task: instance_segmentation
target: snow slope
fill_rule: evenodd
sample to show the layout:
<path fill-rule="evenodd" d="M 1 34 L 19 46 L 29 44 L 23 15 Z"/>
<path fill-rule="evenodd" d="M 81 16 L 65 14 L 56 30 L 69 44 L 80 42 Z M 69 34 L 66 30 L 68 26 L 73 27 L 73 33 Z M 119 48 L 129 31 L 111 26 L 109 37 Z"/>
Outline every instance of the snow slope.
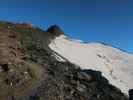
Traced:
<path fill-rule="evenodd" d="M 53 40 L 51 42 L 49 45 L 50 48 L 68 60 L 73 63 L 80 66 L 83 69 L 91 69 L 101 71 L 105 77 L 109 80 L 109 82 L 118 88 L 122 90 L 122 92 L 123 92 L 128 95 L 128 90 L 133 88 L 133 55 L 127 53 L 113 47 L 98 43 L 84 43 L 79 41 L 67 38 L 67 36 L 63 35 L 59 35 L 61 36 L 57 37 Z"/>

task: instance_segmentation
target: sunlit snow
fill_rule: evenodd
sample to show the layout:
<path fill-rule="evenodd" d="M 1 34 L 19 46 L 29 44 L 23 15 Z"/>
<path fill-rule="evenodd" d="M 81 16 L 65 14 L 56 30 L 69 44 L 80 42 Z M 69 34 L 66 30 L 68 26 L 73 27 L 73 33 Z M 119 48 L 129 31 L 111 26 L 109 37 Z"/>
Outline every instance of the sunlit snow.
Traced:
<path fill-rule="evenodd" d="M 97 70 L 102 72 L 104 76 L 108 79 L 110 83 L 114 85 L 118 88 L 122 90 L 124 93 L 128 94 L 128 90 L 133 88 L 133 55 L 129 54 L 118 49 L 110 46 L 99 43 L 85 43 L 73 40 L 74 39 L 68 39 L 68 37 L 62 35 L 56 38 L 57 39 L 52 40 L 49 46 L 50 48 L 68 60 L 73 63 L 79 66 L 83 69 L 92 69 Z"/>

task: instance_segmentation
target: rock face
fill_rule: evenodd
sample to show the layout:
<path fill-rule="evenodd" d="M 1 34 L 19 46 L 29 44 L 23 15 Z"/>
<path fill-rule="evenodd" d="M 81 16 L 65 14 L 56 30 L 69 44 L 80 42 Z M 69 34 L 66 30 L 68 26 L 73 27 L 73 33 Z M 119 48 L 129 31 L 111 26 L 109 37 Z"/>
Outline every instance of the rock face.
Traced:
<path fill-rule="evenodd" d="M 60 28 L 58 25 L 52 25 L 52 26 L 48 28 L 47 32 L 48 32 L 57 36 L 62 35 L 60 34 L 64 34 L 64 33 Z"/>
<path fill-rule="evenodd" d="M 62 62 L 57 60 L 54 55 L 55 51 L 54 53 L 48 46 L 49 42 L 56 36 L 54 36 L 48 32 L 50 32 L 55 33 L 54 32 L 57 28 L 55 27 L 51 29 L 48 29 L 48 31 L 42 31 L 41 29 L 33 27 L 28 28 L 26 27 L 16 27 L 16 24 L 4 22 L 0 22 L 0 100 L 128 100 L 127 98 L 120 90 L 109 84 L 108 80 L 103 77 L 101 72 L 96 71 L 92 70 L 82 70 L 77 66 L 67 61 Z"/>

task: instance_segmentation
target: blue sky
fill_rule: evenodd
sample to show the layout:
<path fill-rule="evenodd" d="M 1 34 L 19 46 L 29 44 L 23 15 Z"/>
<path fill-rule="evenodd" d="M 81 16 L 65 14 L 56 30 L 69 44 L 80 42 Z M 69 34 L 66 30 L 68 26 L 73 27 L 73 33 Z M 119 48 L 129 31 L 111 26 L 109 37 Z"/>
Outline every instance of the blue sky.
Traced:
<path fill-rule="evenodd" d="M 106 43 L 125 50 L 129 52 L 133 53 L 133 0 L 0 0 L 0 20 L 14 21 L 17 22 L 28 22 L 40 27 L 44 29 L 47 29 L 47 27 L 53 24 L 57 24 L 63 29 L 66 34 L 73 38 L 75 38 L 90 42 L 90 41 L 94 42 L 95 41 L 105 42 Z"/>

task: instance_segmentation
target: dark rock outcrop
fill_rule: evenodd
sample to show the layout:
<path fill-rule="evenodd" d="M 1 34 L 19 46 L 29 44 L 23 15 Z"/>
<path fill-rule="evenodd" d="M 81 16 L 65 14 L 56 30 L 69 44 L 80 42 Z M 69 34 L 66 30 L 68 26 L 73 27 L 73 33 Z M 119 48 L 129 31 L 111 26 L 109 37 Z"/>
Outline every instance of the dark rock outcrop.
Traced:
<path fill-rule="evenodd" d="M 58 25 L 53 25 L 49 27 L 47 31 L 47 32 L 51 33 L 56 36 L 58 36 L 62 34 L 64 34 L 64 33 Z"/>
<path fill-rule="evenodd" d="M 133 89 L 130 89 L 129 92 L 129 100 L 133 100 Z"/>

